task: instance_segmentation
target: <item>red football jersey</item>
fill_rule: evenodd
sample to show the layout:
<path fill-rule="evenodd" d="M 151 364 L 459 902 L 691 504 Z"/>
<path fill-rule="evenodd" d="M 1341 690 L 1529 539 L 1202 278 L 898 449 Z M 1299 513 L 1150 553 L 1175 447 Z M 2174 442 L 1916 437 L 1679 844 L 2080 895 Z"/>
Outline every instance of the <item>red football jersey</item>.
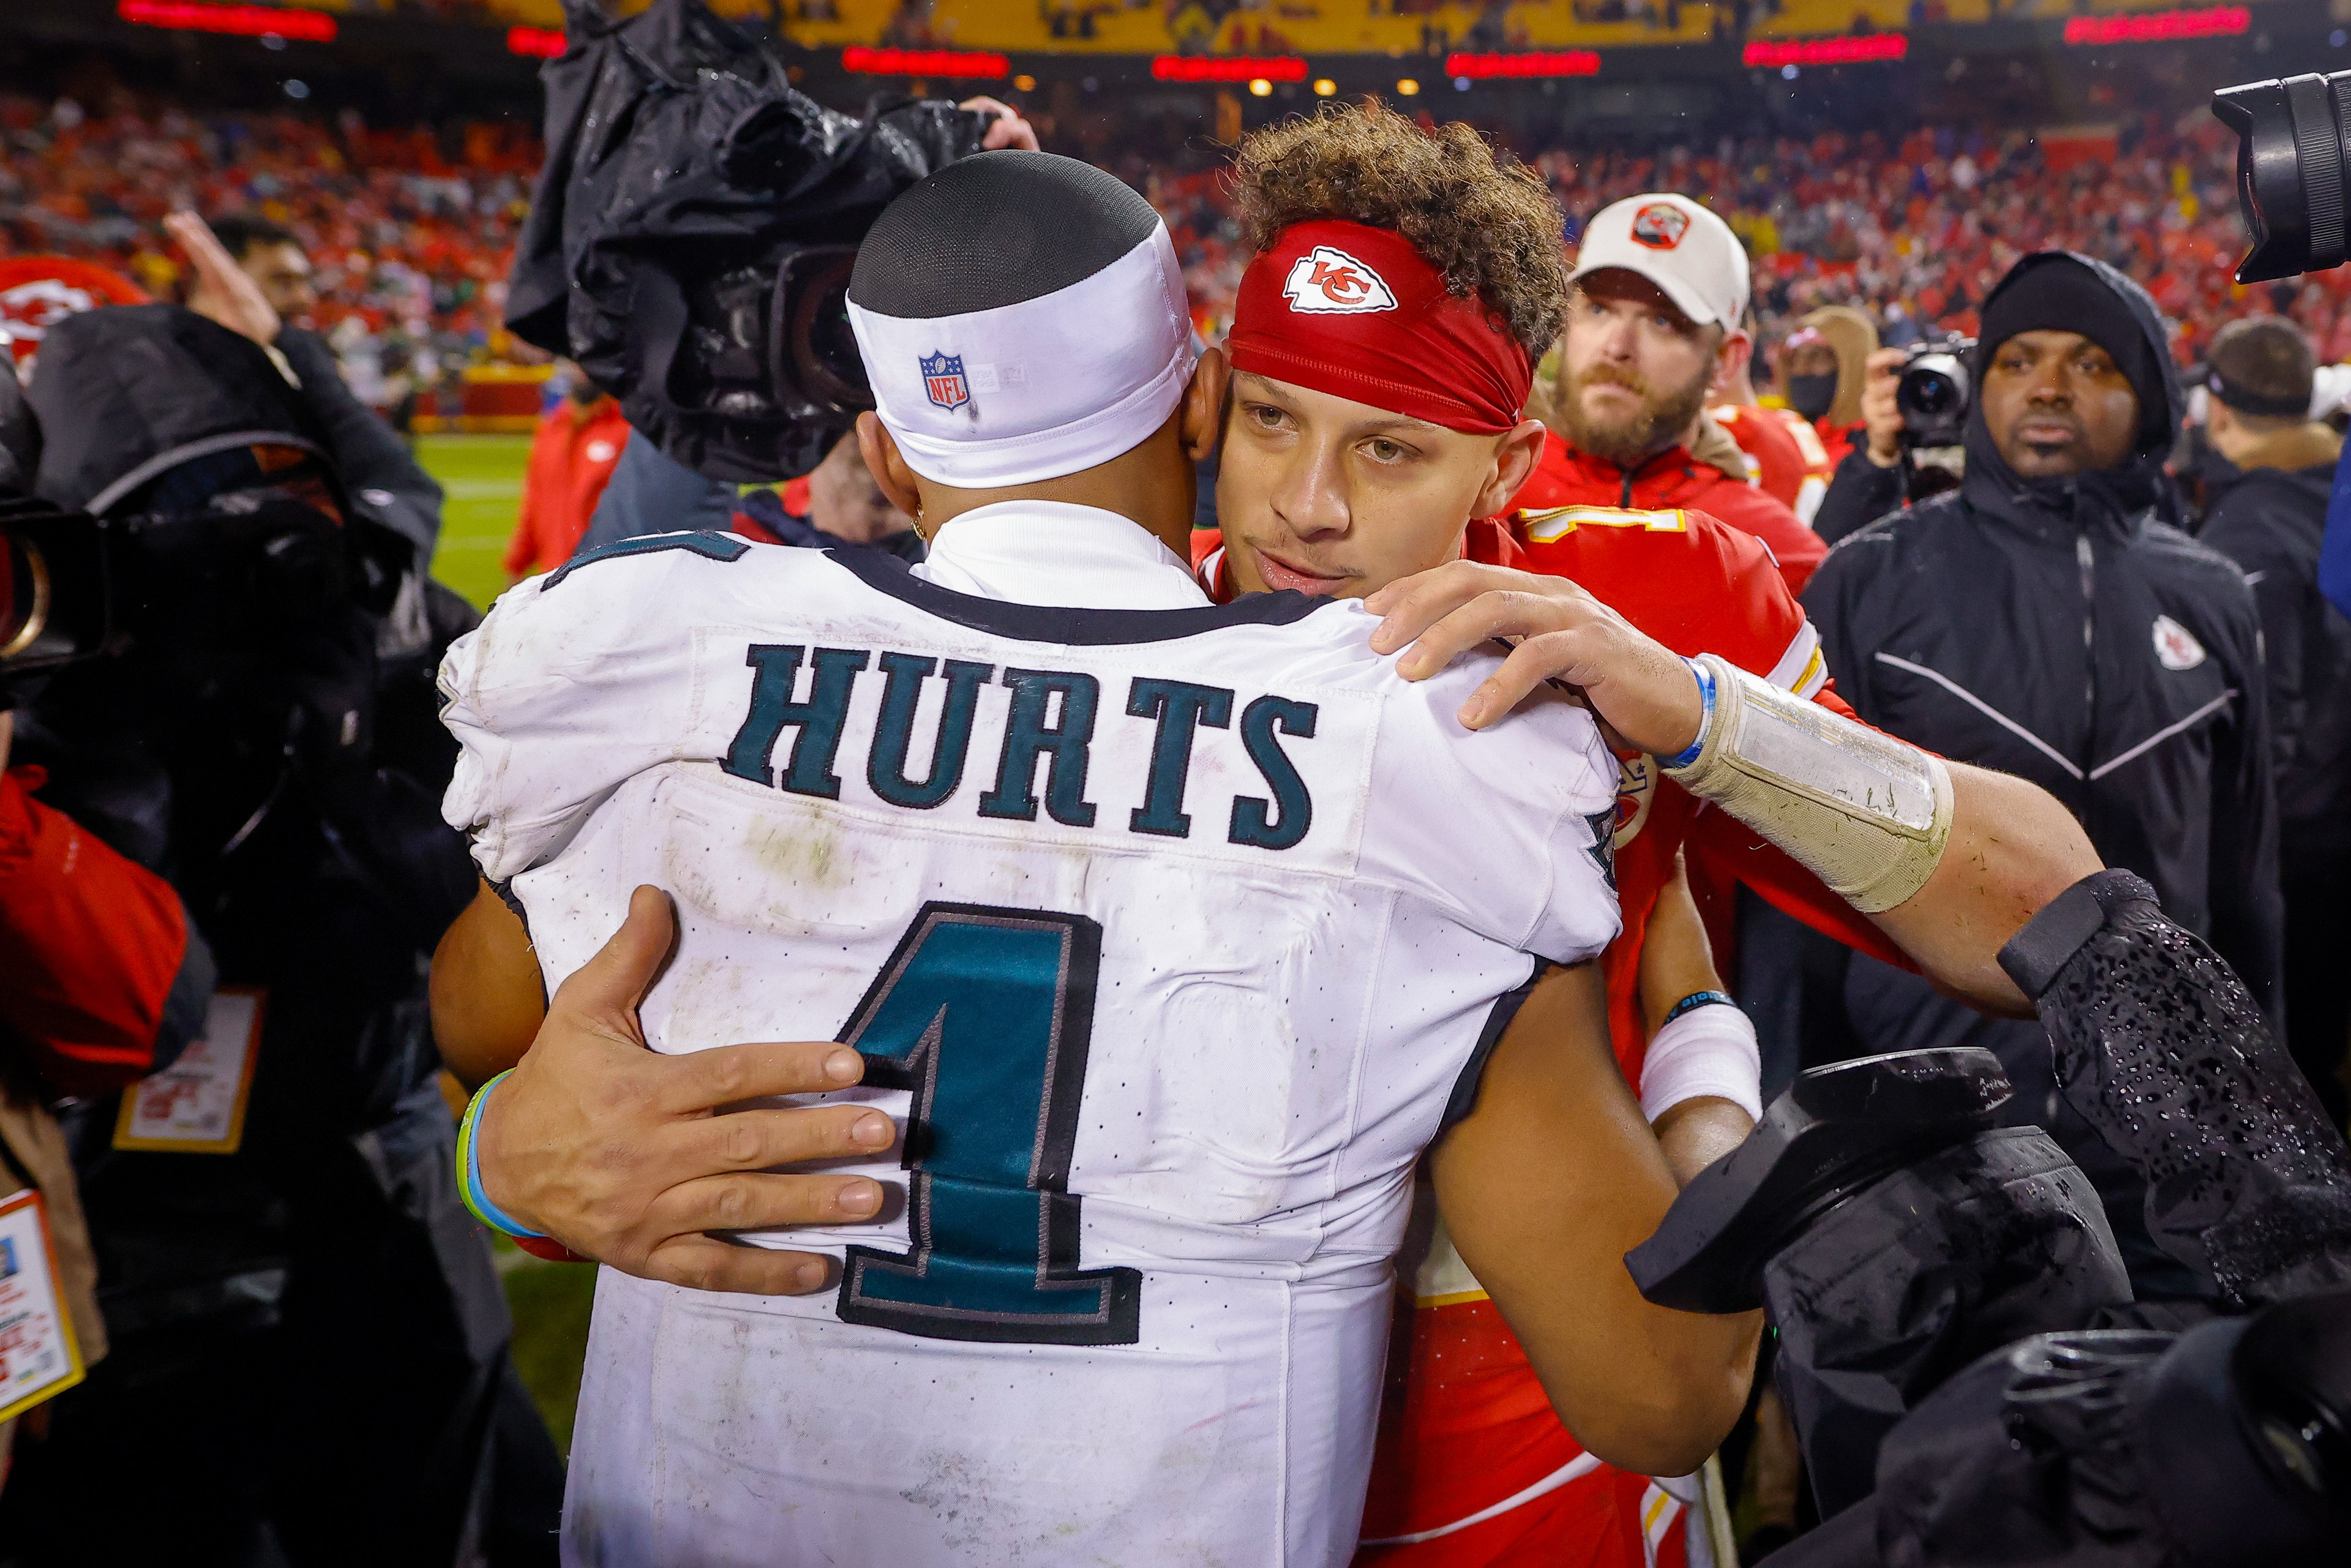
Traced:
<path fill-rule="evenodd" d="M 1802 521 L 1812 527 L 1823 496 L 1833 478 L 1841 455 L 1832 454 L 1813 424 L 1793 410 L 1780 408 L 1761 411 L 1779 422 L 1794 443 L 1805 464 L 1804 479 L 1793 508 Z"/>
<path fill-rule="evenodd" d="M 1761 409 L 1725 403 L 1708 410 L 1708 414 L 1732 437 L 1747 458 L 1750 476 L 1759 489 L 1794 510 L 1805 475 L 1802 455 L 1786 428 Z"/>
<path fill-rule="evenodd" d="M 1834 470 L 1813 426 L 1791 411 L 1725 403 L 1708 412 L 1741 448 L 1759 489 L 1789 507 L 1809 528 Z"/>

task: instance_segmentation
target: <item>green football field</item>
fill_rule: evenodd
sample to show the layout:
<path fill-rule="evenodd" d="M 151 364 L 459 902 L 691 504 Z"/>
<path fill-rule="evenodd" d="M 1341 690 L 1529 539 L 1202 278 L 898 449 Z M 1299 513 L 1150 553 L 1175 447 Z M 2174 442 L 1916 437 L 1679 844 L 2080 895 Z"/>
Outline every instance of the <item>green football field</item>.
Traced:
<path fill-rule="evenodd" d="M 529 436 L 423 436 L 415 443 L 420 461 L 445 488 L 442 537 L 434 565 L 435 576 L 483 608 L 506 586 L 499 559 L 516 525 Z M 496 1244 L 497 1261 L 515 1322 L 513 1351 L 516 1364 L 561 1448 L 569 1449 L 595 1271 L 589 1266 L 543 1263 L 502 1240 Z"/>
<path fill-rule="evenodd" d="M 516 525 L 530 438 L 524 435 L 450 435 L 419 437 L 414 444 L 422 465 L 443 485 L 446 493 L 440 545 L 434 562 L 434 575 L 480 607 L 486 607 L 506 583 L 498 562 Z"/>

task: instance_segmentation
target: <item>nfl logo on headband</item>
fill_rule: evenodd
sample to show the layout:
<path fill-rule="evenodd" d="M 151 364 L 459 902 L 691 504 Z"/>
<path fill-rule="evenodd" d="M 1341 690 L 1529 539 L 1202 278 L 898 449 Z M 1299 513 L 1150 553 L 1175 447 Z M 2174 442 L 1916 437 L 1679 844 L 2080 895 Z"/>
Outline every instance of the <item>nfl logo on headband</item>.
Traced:
<path fill-rule="evenodd" d="M 1293 264 L 1284 286 L 1284 295 L 1293 311 L 1311 314 L 1376 312 L 1395 309 L 1398 302 L 1387 283 L 1369 266 L 1337 247 L 1319 245 Z"/>
<path fill-rule="evenodd" d="M 920 356 L 920 367 L 929 402 L 937 407 L 950 412 L 969 402 L 970 392 L 962 358 L 940 353 Z"/>

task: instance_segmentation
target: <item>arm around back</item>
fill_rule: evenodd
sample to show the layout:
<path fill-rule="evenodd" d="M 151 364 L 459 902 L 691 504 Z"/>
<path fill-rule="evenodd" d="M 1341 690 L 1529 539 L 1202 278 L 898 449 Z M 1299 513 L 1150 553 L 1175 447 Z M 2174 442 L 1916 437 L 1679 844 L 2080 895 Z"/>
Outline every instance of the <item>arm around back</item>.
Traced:
<path fill-rule="evenodd" d="M 1677 1184 L 1609 1049 L 1604 986 L 1595 963 L 1558 970 L 1536 986 L 1487 1063 L 1475 1108 L 1434 1146 L 1429 1161 L 1440 1209 L 1457 1247 L 1522 1343 L 1557 1413 L 1581 1443 L 1605 1461 L 1639 1473 L 1684 1475 L 1704 1461 L 1729 1431 L 1745 1405 L 1761 1326 L 1760 1313 L 1720 1318 L 1655 1307 L 1638 1294 L 1623 1256 L 1652 1234 L 1676 1197 Z"/>
<path fill-rule="evenodd" d="M 433 1031 L 445 1067 L 470 1091 L 519 1062 L 546 1017 L 544 981 L 524 923 L 485 880 L 473 901 L 442 936 L 432 963 L 429 995 Z"/>

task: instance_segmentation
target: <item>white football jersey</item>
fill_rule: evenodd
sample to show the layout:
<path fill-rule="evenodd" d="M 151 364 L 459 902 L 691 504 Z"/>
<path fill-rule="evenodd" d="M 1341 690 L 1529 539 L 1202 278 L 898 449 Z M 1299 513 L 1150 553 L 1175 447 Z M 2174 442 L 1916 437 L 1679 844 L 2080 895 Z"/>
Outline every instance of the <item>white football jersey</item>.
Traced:
<path fill-rule="evenodd" d="M 873 1225 L 750 1238 L 841 1258 L 839 1290 L 804 1299 L 707 1294 L 602 1274 L 566 1505 L 566 1561 L 597 1564 L 1343 1563 L 1361 1520 L 1397 1249 L 1416 1162 L 1541 965 L 1593 957 L 1619 928 L 1607 854 L 1618 771 L 1583 709 L 1552 695 L 1475 735 L 1453 716 L 1498 660 L 1481 653 L 1418 685 L 1367 648 L 1374 620 L 1356 605 L 1280 594 L 1210 606 L 1181 561 L 1128 520 L 1081 507 L 1014 502 L 954 520 L 925 568 L 692 534 L 633 540 L 512 590 L 444 664 L 446 721 L 465 747 L 445 811 L 523 910 L 550 987 L 599 948 L 645 882 L 675 896 L 681 946 L 641 1010 L 647 1040 L 669 1053 L 748 1040 L 843 1040 L 871 1064 L 855 1091 L 899 1119 L 902 1145 L 868 1170 L 903 1197 Z"/>

